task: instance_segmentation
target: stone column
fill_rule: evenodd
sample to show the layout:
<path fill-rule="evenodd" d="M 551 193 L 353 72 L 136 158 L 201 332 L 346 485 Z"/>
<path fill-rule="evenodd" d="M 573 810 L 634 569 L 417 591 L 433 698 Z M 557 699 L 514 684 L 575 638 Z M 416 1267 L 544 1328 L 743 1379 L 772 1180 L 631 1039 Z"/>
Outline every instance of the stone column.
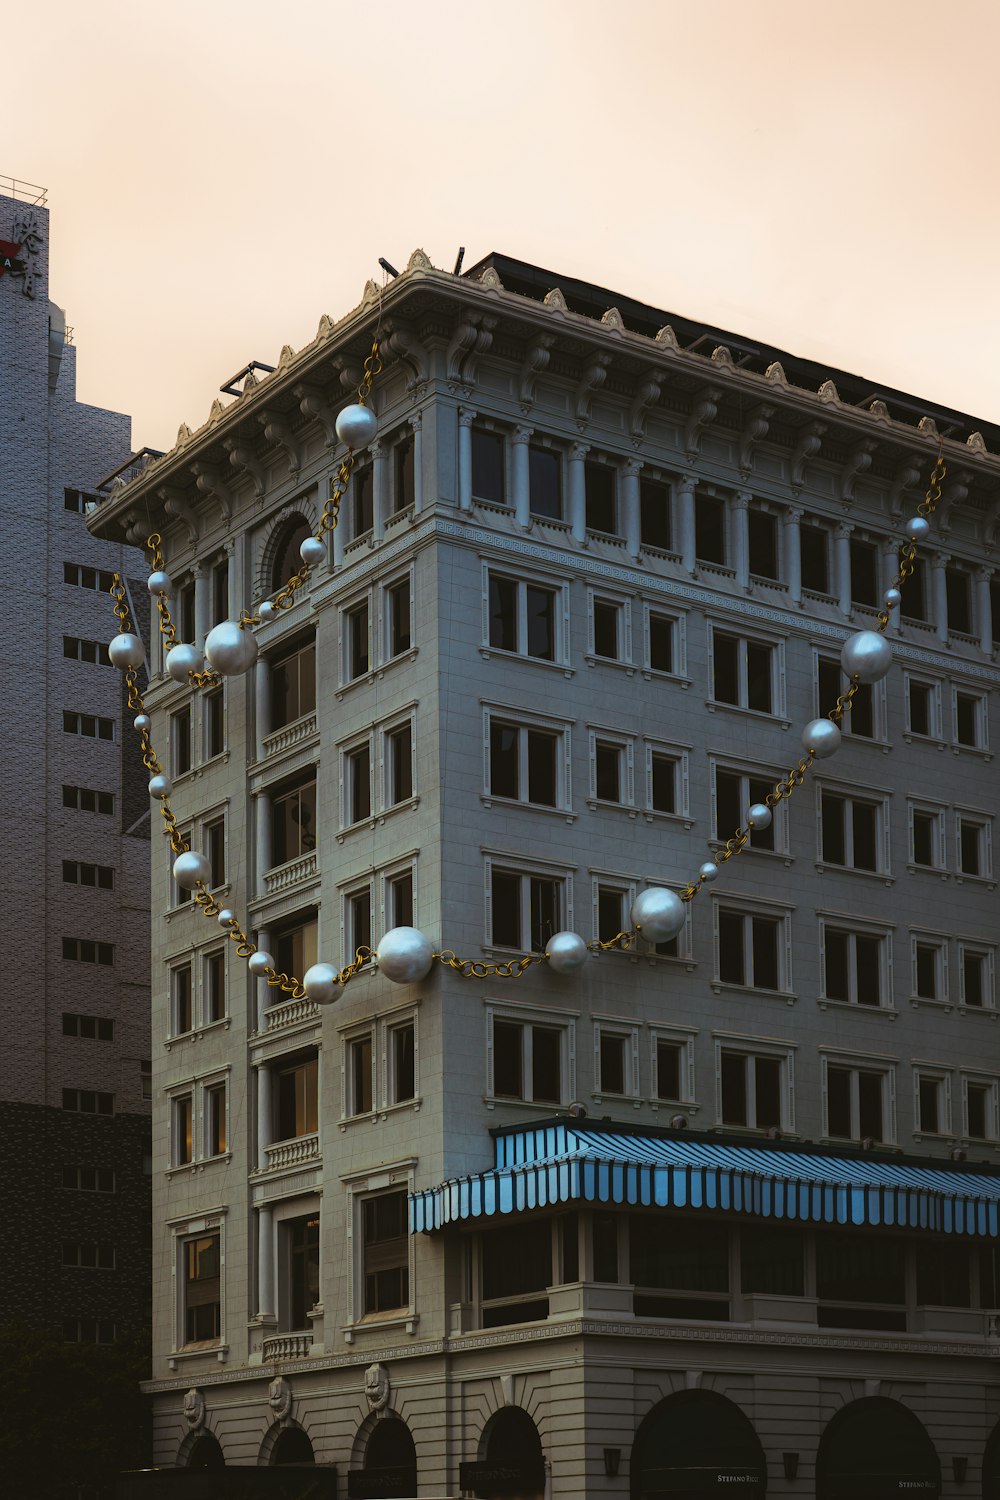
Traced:
<path fill-rule="evenodd" d="M 271 867 L 272 857 L 271 799 L 268 793 L 260 791 L 255 796 L 256 842 L 256 860 L 257 894 L 262 897 L 265 893 L 264 875 Z"/>
<path fill-rule="evenodd" d="M 332 566 L 335 571 L 343 566 L 345 549 L 348 539 L 349 518 L 351 513 L 353 480 L 348 480 L 341 498 L 337 524 L 332 533 Z M 337 467 L 339 473 L 339 463 Z"/>
<path fill-rule="evenodd" d="M 211 608 L 210 587 L 210 580 L 201 564 L 196 563 L 192 569 L 195 586 L 195 640 L 198 645 L 203 647 L 206 635 L 211 627 L 209 617 Z"/>
<path fill-rule="evenodd" d="M 534 429 L 520 424 L 514 430 L 512 436 L 512 496 L 515 512 L 516 524 L 526 530 L 530 524 L 530 464 L 529 445 Z"/>
<path fill-rule="evenodd" d="M 244 529 L 236 538 L 225 543 L 225 549 L 229 557 L 229 578 L 231 619 L 238 619 L 242 608 L 248 608 L 255 600 L 256 579 L 251 578 L 251 568 L 249 562 L 249 535 Z"/>
<path fill-rule="evenodd" d="M 835 590 L 840 611 L 846 618 L 850 618 L 852 610 L 850 540 L 854 527 L 847 522 L 837 526 L 835 534 Z"/>
<path fill-rule="evenodd" d="M 937 639 L 943 643 L 948 642 L 948 622 L 946 576 L 947 556 L 942 553 L 933 553 L 930 559 L 932 578 L 931 592 L 932 600 L 932 616 Z"/>
<path fill-rule="evenodd" d="M 256 1018 L 255 1024 L 258 1035 L 267 1030 L 265 1012 L 271 1001 L 271 992 L 265 979 L 255 980 L 256 998 L 255 1010 Z M 270 928 L 257 928 L 256 933 L 256 945 L 259 950 L 270 951 Z M 280 991 L 275 991 L 273 1003 L 278 1003 L 282 997 Z M 267 1127 L 270 1131 L 270 1114 L 267 1118 Z M 260 1072 L 267 1072 L 263 1067 Z"/>
<path fill-rule="evenodd" d="M 568 485 L 569 515 L 572 537 L 580 543 L 586 543 L 586 480 L 585 467 L 586 455 L 590 452 L 589 445 L 576 441 L 570 448 L 568 470 Z"/>
<path fill-rule="evenodd" d="M 993 632 L 991 586 L 993 570 L 985 566 L 978 569 L 975 576 L 976 594 L 976 621 L 979 628 L 981 651 L 990 658 L 993 652 Z"/>
<path fill-rule="evenodd" d="M 383 540 L 385 522 L 389 504 L 388 490 L 387 455 L 385 447 L 380 440 L 376 439 L 369 448 L 373 462 L 373 541 L 377 544 Z"/>
<path fill-rule="evenodd" d="M 409 423 L 413 436 L 413 510 L 414 516 L 419 515 L 423 507 L 422 432 L 422 414 L 418 412 L 409 417 Z"/>
<path fill-rule="evenodd" d="M 803 512 L 799 507 L 788 507 L 783 514 L 785 558 L 785 569 L 790 601 L 798 606 L 802 606 L 801 558 L 801 538 L 800 525 Z"/>
<path fill-rule="evenodd" d="M 472 447 L 471 428 L 476 415 L 474 411 L 464 408 L 459 408 L 458 456 L 458 487 L 459 509 L 464 512 L 470 512 L 472 507 Z"/>
<path fill-rule="evenodd" d="M 260 655 L 256 663 L 254 671 L 255 685 L 254 695 L 256 759 L 263 759 L 265 751 L 264 742 L 270 731 L 271 703 L 271 671 L 269 659 L 264 655 Z"/>
<path fill-rule="evenodd" d="M 271 1143 L 273 1126 L 272 1115 L 272 1077 L 269 1066 L 261 1064 L 256 1067 L 257 1087 L 257 1165 L 259 1170 L 267 1167 L 266 1146 Z"/>
<path fill-rule="evenodd" d="M 696 481 L 693 475 L 683 475 L 679 482 L 678 498 L 679 502 L 679 549 L 683 568 L 692 576 L 696 570 L 696 538 L 695 499 Z"/>
<path fill-rule="evenodd" d="M 883 594 L 883 598 L 880 602 L 880 607 L 884 607 L 884 594 L 893 584 L 898 575 L 899 565 L 899 550 L 897 542 L 890 538 L 883 538 L 880 544 L 880 581 Z M 900 608 L 890 609 L 890 630 L 897 636 L 901 631 Z"/>
<path fill-rule="evenodd" d="M 626 461 L 622 469 L 622 491 L 624 530 L 627 552 L 634 558 L 639 558 L 641 547 L 641 514 L 640 473 L 644 465 L 642 461 L 633 458 Z"/>
<path fill-rule="evenodd" d="M 271 1208 L 262 1206 L 258 1210 L 258 1281 L 257 1312 L 259 1317 L 270 1317 L 274 1315 L 274 1266 L 273 1243 L 273 1214 Z M 261 1069 L 262 1074 L 268 1070 Z"/>
<path fill-rule="evenodd" d="M 749 521 L 748 512 L 751 496 L 749 492 L 741 491 L 736 494 L 733 501 L 734 521 L 735 564 L 736 586 L 746 592 L 750 591 L 749 537 Z"/>

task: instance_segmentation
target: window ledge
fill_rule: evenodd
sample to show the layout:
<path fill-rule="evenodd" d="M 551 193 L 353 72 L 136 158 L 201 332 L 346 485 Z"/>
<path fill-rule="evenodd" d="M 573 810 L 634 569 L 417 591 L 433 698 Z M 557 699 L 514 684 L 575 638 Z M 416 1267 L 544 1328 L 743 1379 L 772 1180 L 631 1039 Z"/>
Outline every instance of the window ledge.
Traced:
<path fill-rule="evenodd" d="M 751 709 L 738 704 L 733 704 L 711 699 L 705 699 L 705 707 L 710 712 L 715 712 L 720 710 L 758 721 L 768 722 L 779 725 L 784 731 L 792 728 L 792 721 L 779 714 Z"/>
<path fill-rule="evenodd" d="M 572 824 L 576 819 L 578 815 L 569 808 L 550 807 L 543 804 L 536 804 L 520 799 L 506 798 L 486 793 L 481 793 L 480 799 L 483 806 L 489 808 L 496 804 L 503 808 L 520 808 L 533 814 L 540 813 L 562 819 L 568 824 Z"/>
<path fill-rule="evenodd" d="M 995 1022 L 997 1019 L 998 1013 L 995 1007 L 991 1005 L 973 1006 L 963 1004 L 959 1004 L 956 1008 L 960 1014 L 964 1015 L 968 1014 L 983 1015 L 988 1017 Z"/>
<path fill-rule="evenodd" d="M 337 1122 L 339 1130 L 343 1133 L 351 1126 L 359 1124 L 373 1124 L 386 1119 L 389 1115 L 409 1110 L 415 1113 L 420 1112 L 422 1105 L 422 1095 L 414 1098 L 391 1104 L 383 1104 L 367 1111 L 349 1115 L 342 1115 Z"/>
<path fill-rule="evenodd" d="M 694 825 L 696 820 L 688 813 L 678 813 L 652 808 L 641 809 L 643 817 L 647 823 L 653 823 L 660 820 L 668 822 L 672 822 L 682 825 L 686 830 L 690 830 Z"/>
<path fill-rule="evenodd" d="M 909 731 L 905 731 L 902 737 L 904 742 L 908 744 L 916 743 L 930 746 L 933 745 L 940 753 L 948 748 L 947 744 L 936 735 L 922 735 Z"/>
<path fill-rule="evenodd" d="M 794 862 L 794 857 L 786 851 L 756 848 L 748 841 L 740 851 L 740 857 L 750 854 L 770 860 L 781 861 L 786 868 L 792 866 Z M 726 848 L 726 841 L 716 838 L 710 841 L 710 847 L 719 852 Z"/>
<path fill-rule="evenodd" d="M 814 865 L 818 873 L 840 873 L 882 883 L 887 887 L 892 887 L 895 883 L 895 878 L 891 874 L 855 869 L 857 868 L 819 861 Z"/>
<path fill-rule="evenodd" d="M 692 686 L 692 679 L 682 674 L 668 672 L 645 665 L 641 670 L 642 677 L 649 682 L 653 680 L 672 683 L 686 690 Z"/>
<path fill-rule="evenodd" d="M 789 1006 L 796 1004 L 799 996 L 792 992 L 767 990 L 741 984 L 717 980 L 713 980 L 710 985 L 715 994 L 729 993 L 738 994 L 750 997 L 768 999 L 783 1000 Z"/>
<path fill-rule="evenodd" d="M 913 1009 L 930 1006 L 950 1012 L 955 1008 L 954 1002 L 944 999 L 911 995 L 908 1000 Z"/>
<path fill-rule="evenodd" d="M 594 652 L 589 652 L 584 654 L 584 661 L 588 667 L 593 668 L 600 666 L 612 667 L 624 671 L 626 675 L 630 677 L 635 676 L 637 669 L 636 664 L 622 659 L 605 657 Z"/>
<path fill-rule="evenodd" d="M 484 1094 L 483 1101 L 486 1108 L 493 1109 L 497 1106 L 508 1106 L 523 1110 L 526 1109 L 539 1112 L 551 1116 L 553 1110 L 563 1110 L 568 1106 L 563 1102 L 525 1100 Z"/>
<path fill-rule="evenodd" d="M 974 756 L 981 759 L 985 762 L 990 762 L 993 758 L 993 754 L 989 749 L 956 743 L 951 745 L 952 755 L 959 756 L 963 754 Z"/>
<path fill-rule="evenodd" d="M 186 901 L 171 905 L 161 913 L 165 921 L 170 922 L 173 917 L 191 912 L 199 909 L 199 904 L 192 896 L 191 900 Z M 231 891 L 231 886 L 228 881 L 213 889 L 210 893 L 215 901 L 219 902 L 221 898 L 227 897 Z"/>
<path fill-rule="evenodd" d="M 189 1031 L 170 1036 L 164 1040 L 164 1050 L 170 1052 L 173 1046 L 181 1042 L 198 1041 L 207 1033 L 217 1030 L 230 1030 L 232 1018 L 227 1016 L 194 1028 Z"/>
<path fill-rule="evenodd" d="M 167 1168 L 164 1172 L 164 1176 L 169 1180 L 176 1176 L 189 1173 L 194 1174 L 204 1171 L 205 1167 L 222 1163 L 227 1165 L 231 1162 L 233 1154 L 230 1150 L 219 1155 L 198 1159 L 191 1162 Z"/>
<path fill-rule="evenodd" d="M 590 811 L 605 810 L 612 810 L 626 813 L 630 818 L 635 819 L 638 815 L 640 810 L 636 807 L 621 802 L 602 799 L 588 796 L 585 803 Z"/>
<path fill-rule="evenodd" d="M 200 1347 L 186 1346 L 171 1351 L 167 1361 L 168 1367 L 172 1370 L 176 1369 L 179 1363 L 213 1354 L 219 1363 L 226 1363 L 229 1353 L 229 1345 L 225 1343 L 206 1343 Z"/>
<path fill-rule="evenodd" d="M 504 660 L 519 662 L 550 671 L 556 671 L 568 678 L 572 678 L 575 674 L 576 669 L 567 662 L 552 661 L 517 652 L 512 652 L 489 646 L 480 645 L 479 651 L 483 660 L 490 660 L 494 654 Z"/>
<path fill-rule="evenodd" d="M 626 1094 L 595 1092 L 591 1095 L 593 1101 L 598 1104 L 605 1104 L 623 1106 L 630 1105 L 637 1110 L 641 1108 L 644 1102 L 643 1098 L 630 1093 Z"/>
<path fill-rule="evenodd" d="M 992 891 L 995 887 L 996 882 L 994 877 L 991 875 L 984 876 L 971 874 L 964 872 L 957 872 L 954 877 L 956 884 L 960 885 L 966 883 L 971 883 L 975 885 L 985 886 L 988 890 Z"/>
<path fill-rule="evenodd" d="M 383 809 L 351 824 L 342 826 L 336 835 L 337 844 L 342 844 L 346 838 L 360 831 L 373 831 L 378 827 L 384 826 L 386 819 L 401 813 L 416 810 L 421 802 L 418 794 L 404 801 Z"/>
<path fill-rule="evenodd" d="M 653 1098 L 648 1101 L 648 1106 L 652 1111 L 657 1112 L 662 1108 L 680 1111 L 692 1115 L 696 1114 L 700 1108 L 700 1104 L 694 1101 L 672 1100 Z"/>
<path fill-rule="evenodd" d="M 926 874 L 936 876 L 943 881 L 948 881 L 951 877 L 950 872 L 938 867 L 919 864 L 913 862 L 909 862 L 906 867 L 908 874 Z"/>
<path fill-rule="evenodd" d="M 871 1005 L 855 1002 L 832 999 L 820 995 L 817 1000 L 818 1009 L 825 1010 L 829 1008 L 841 1009 L 861 1013 L 872 1013 L 881 1014 L 891 1021 L 897 1020 L 899 1014 L 892 1005 Z"/>
<path fill-rule="evenodd" d="M 419 1322 L 419 1315 L 411 1312 L 401 1312 L 394 1310 L 386 1314 L 367 1314 L 356 1321 L 344 1324 L 343 1329 L 344 1341 L 349 1344 L 354 1342 L 355 1336 L 369 1332 L 379 1332 L 392 1328 L 403 1328 L 409 1335 L 415 1335 Z"/>

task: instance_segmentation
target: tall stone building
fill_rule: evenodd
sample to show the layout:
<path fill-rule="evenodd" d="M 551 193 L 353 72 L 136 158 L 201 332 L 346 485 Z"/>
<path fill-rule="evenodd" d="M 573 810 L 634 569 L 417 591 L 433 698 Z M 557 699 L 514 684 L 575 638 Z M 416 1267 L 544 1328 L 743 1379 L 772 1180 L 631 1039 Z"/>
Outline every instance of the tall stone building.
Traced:
<path fill-rule="evenodd" d="M 199 695 L 154 664 L 149 700 L 180 826 L 211 862 L 213 890 L 288 974 L 347 957 L 403 925 L 487 972 L 437 961 L 423 981 L 400 985 L 368 966 L 326 1008 L 266 987 L 172 878 L 168 848 L 152 844 L 156 1462 L 168 1467 L 311 1465 L 309 1494 L 590 1496 L 990 1494 L 1000 1485 L 997 1250 L 1000 1142 L 994 824 L 1000 600 L 992 570 L 1000 505 L 1000 431 L 888 389 L 495 254 L 462 277 L 439 272 L 417 251 L 404 274 L 278 362 L 90 517 L 96 537 L 136 542 L 160 529 L 182 641 L 267 598 L 294 572 L 344 454 L 334 429 L 379 327 L 378 437 L 354 470 L 330 551 L 290 607 L 257 629 L 257 668 Z M 572 974 L 543 959 L 517 977 L 495 972 L 569 929 L 588 942 L 614 940 L 647 887 L 683 888 L 801 754 L 801 727 L 836 702 L 844 639 L 874 621 L 941 443 L 949 471 L 928 544 L 890 625 L 892 672 L 856 695 L 841 744 L 691 904 L 677 938 L 594 954 Z"/>
<path fill-rule="evenodd" d="M 108 1342 L 147 1325 L 149 1313 L 149 1132 L 148 899 L 149 803 L 140 767 L 122 753 L 123 684 L 107 659 L 110 576 L 118 568 L 128 575 L 141 560 L 130 548 L 88 534 L 83 517 L 101 478 L 129 457 L 130 418 L 76 400 L 76 347 L 49 290 L 49 218 L 42 191 L 0 178 L 0 499 L 6 580 L 0 599 L 0 675 L 9 714 L 0 754 L 4 950 L 9 970 L 1 997 L 0 1116 L 3 1134 L 0 1240 L 0 1321 L 57 1329 L 68 1340 Z"/>

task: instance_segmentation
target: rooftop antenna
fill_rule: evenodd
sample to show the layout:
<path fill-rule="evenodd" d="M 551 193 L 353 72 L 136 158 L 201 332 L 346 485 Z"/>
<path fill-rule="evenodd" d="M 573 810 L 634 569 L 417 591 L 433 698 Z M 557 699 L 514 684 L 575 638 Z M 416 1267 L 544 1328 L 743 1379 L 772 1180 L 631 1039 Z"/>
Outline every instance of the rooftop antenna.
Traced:
<path fill-rule="evenodd" d="M 394 278 L 398 277 L 399 273 L 397 269 L 384 257 L 379 256 L 378 263 L 388 275 Z"/>
<path fill-rule="evenodd" d="M 458 276 L 460 273 L 464 258 L 465 250 L 465 246 L 460 246 L 458 252 L 453 272 L 453 275 Z"/>

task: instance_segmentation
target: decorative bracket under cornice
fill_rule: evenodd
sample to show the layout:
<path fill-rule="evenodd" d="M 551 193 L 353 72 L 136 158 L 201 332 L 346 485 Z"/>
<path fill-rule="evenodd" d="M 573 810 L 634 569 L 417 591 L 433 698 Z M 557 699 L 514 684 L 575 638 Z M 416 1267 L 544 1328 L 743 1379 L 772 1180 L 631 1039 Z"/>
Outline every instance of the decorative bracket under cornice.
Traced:
<path fill-rule="evenodd" d="M 685 453 L 689 462 L 699 454 L 703 433 L 712 422 L 717 414 L 722 392 L 721 387 L 709 386 L 702 389 L 696 396 L 686 425 L 685 436 Z"/>
<path fill-rule="evenodd" d="M 476 377 L 476 356 L 486 353 L 492 345 L 497 318 L 471 311 L 456 329 L 448 349 L 446 359 L 446 378 L 450 384 L 474 385 Z"/>
<path fill-rule="evenodd" d="M 923 472 L 914 459 L 907 457 L 896 472 L 889 490 L 891 520 L 897 523 L 900 518 L 905 504 L 904 494 L 920 481 Z"/>
<path fill-rule="evenodd" d="M 946 535 L 951 531 L 951 512 L 955 506 L 962 503 L 968 495 L 975 476 L 969 471 L 961 471 L 946 482 L 943 500 L 939 507 L 937 514 L 938 525 L 941 532 Z"/>
<path fill-rule="evenodd" d="M 840 498 L 845 510 L 852 505 L 855 497 L 855 486 L 857 479 L 872 466 L 874 452 L 878 445 L 874 439 L 862 439 L 851 448 L 840 472 Z"/>
<path fill-rule="evenodd" d="M 189 544 L 195 546 L 199 536 L 197 520 L 194 512 L 179 492 L 168 486 L 163 486 L 156 492 L 163 501 L 165 512 L 182 522 L 186 530 Z"/>
<path fill-rule="evenodd" d="M 752 471 L 754 448 L 766 437 L 775 408 L 766 404 L 761 404 L 750 412 L 741 433 L 739 451 L 739 468 L 742 476 L 747 479 Z"/>
<path fill-rule="evenodd" d="M 629 430 L 634 444 L 638 444 L 645 434 L 646 413 L 659 402 L 664 376 L 663 372 L 651 368 L 641 377 L 630 406 L 628 422 Z"/>
<path fill-rule="evenodd" d="M 287 458 L 290 474 L 293 479 L 297 479 L 300 471 L 302 458 L 300 446 L 293 434 L 290 425 L 284 416 L 277 412 L 267 411 L 258 414 L 257 419 L 263 430 L 266 438 L 284 451 Z"/>
<path fill-rule="evenodd" d="M 218 502 L 224 521 L 230 521 L 233 513 L 233 499 L 231 491 L 223 478 L 217 466 L 201 461 L 197 461 L 191 464 L 191 471 L 196 477 L 196 487 L 203 493 Z"/>
<path fill-rule="evenodd" d="M 790 475 L 792 491 L 798 494 L 805 485 L 805 464 L 818 454 L 822 445 L 822 439 L 827 430 L 826 424 L 818 422 L 810 422 L 802 430 L 792 458 Z"/>
<path fill-rule="evenodd" d="M 537 377 L 549 366 L 551 350 L 555 342 L 555 334 L 539 334 L 532 340 L 527 349 L 519 373 L 519 401 L 523 412 L 527 412 L 534 403 Z"/>
<path fill-rule="evenodd" d="M 323 430 L 326 446 L 331 449 L 335 448 L 337 441 L 334 413 L 323 392 L 317 387 L 301 382 L 293 388 L 293 394 L 299 402 L 300 409 L 303 414 L 318 421 Z"/>
<path fill-rule="evenodd" d="M 427 350 L 410 330 L 396 323 L 388 321 L 383 324 L 382 347 L 410 367 L 413 375 L 407 380 L 406 389 L 411 393 L 427 383 L 430 377 L 430 362 Z"/>
<path fill-rule="evenodd" d="M 223 445 L 229 455 L 230 462 L 235 469 L 242 470 L 250 476 L 253 482 L 255 497 L 259 500 L 263 499 L 266 488 L 266 476 L 263 468 L 257 460 L 248 444 L 237 438 L 224 439 Z"/>
<path fill-rule="evenodd" d="M 600 353 L 593 356 L 585 368 L 582 376 L 576 387 L 575 398 L 575 414 L 578 427 L 582 430 L 589 418 L 592 396 L 604 385 L 612 358 L 610 354 Z"/>

